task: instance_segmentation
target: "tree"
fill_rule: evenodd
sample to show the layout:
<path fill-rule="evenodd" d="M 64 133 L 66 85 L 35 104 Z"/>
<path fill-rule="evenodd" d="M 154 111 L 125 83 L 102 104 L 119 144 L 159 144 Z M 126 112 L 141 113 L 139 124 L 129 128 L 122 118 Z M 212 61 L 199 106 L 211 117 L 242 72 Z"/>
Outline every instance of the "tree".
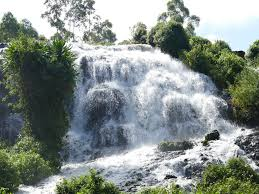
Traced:
<path fill-rule="evenodd" d="M 146 44 L 147 42 L 147 27 L 144 23 L 138 22 L 137 24 L 133 26 L 132 30 L 131 34 L 132 32 L 132 38 L 134 43 L 139 44 Z"/>
<path fill-rule="evenodd" d="M 23 132 L 24 133 L 32 136 L 46 147 L 46 152 L 44 152 L 44 159 L 50 160 L 52 166 L 58 168 L 60 164 L 59 157 L 59 152 L 63 144 L 63 138 L 66 133 L 69 126 L 68 121 L 68 114 L 66 110 L 67 105 L 73 94 L 73 90 L 75 83 L 75 71 L 73 66 L 74 56 L 69 47 L 66 46 L 64 41 L 56 40 L 50 43 L 25 37 L 21 37 L 10 44 L 10 45 L 6 51 L 5 62 L 3 65 L 4 83 L 9 92 L 9 94 L 18 97 L 17 103 L 13 104 L 13 108 L 22 112 L 25 122 Z"/>
<path fill-rule="evenodd" d="M 116 35 L 112 30 L 112 23 L 108 20 L 104 20 L 106 21 L 95 23 L 93 29 L 89 32 L 90 31 L 86 31 L 84 34 L 83 40 L 86 42 L 88 42 L 94 44 L 102 44 L 106 45 L 113 44 L 117 39 L 116 40 Z"/>
<path fill-rule="evenodd" d="M 187 25 L 186 32 L 187 30 L 188 35 L 194 35 L 195 27 L 199 25 L 200 19 L 198 16 L 194 15 L 190 15 L 189 9 L 186 6 L 185 8 L 184 1 L 182 0 L 170 0 L 167 4 L 167 12 L 162 13 L 159 17 L 158 20 L 158 21 L 163 22 L 165 22 L 169 20 L 174 20 L 174 21 L 182 24 L 186 23 Z"/>
<path fill-rule="evenodd" d="M 188 50 L 189 48 L 189 40 L 187 35 L 184 29 L 180 23 L 177 23 L 173 21 L 171 21 L 167 23 L 162 23 L 156 31 L 155 35 L 154 36 L 154 43 L 157 47 L 161 48 L 162 51 L 167 53 L 171 55 L 173 57 L 178 58 L 183 50 Z"/>
<path fill-rule="evenodd" d="M 256 67 L 257 66 L 259 66 L 258 63 L 259 65 L 259 40 L 256 41 L 249 47 L 246 57 L 252 65 Z"/>
<path fill-rule="evenodd" d="M 16 38 L 18 36 L 19 32 L 19 25 L 16 19 L 11 12 L 5 13 L 0 24 L 0 42 L 8 42 L 12 39 Z"/>
<path fill-rule="evenodd" d="M 38 38 L 38 34 L 37 32 L 33 27 L 30 21 L 26 19 L 23 19 L 20 24 L 19 31 L 19 33 L 32 38 Z"/>

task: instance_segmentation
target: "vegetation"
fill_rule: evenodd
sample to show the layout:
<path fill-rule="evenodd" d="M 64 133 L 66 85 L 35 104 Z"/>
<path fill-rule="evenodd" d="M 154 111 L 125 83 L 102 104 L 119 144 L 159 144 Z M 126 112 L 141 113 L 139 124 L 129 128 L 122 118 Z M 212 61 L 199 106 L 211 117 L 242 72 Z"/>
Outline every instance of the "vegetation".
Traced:
<path fill-rule="evenodd" d="M 234 109 L 234 115 L 237 121 L 251 124 L 252 125 L 259 125 L 259 92 L 259 73 L 257 72 L 253 69 L 247 68 L 249 69 L 244 70 L 240 76 L 238 78 L 236 82 L 233 86 L 230 87 L 230 93 L 232 98 L 232 102 Z"/>
<path fill-rule="evenodd" d="M 170 187 L 166 188 L 161 187 L 151 188 L 145 189 L 139 192 L 138 194 L 184 194 L 188 193 L 186 192 L 181 188 L 177 185 L 171 185 Z"/>
<path fill-rule="evenodd" d="M 4 15 L 0 23 L 0 42 L 4 42 L 7 43 L 21 35 L 26 36 L 33 38 L 38 38 L 38 34 L 36 30 L 33 27 L 30 21 L 26 19 L 23 19 L 20 24 L 11 12 L 9 12 L 5 14 Z"/>
<path fill-rule="evenodd" d="M 192 149 L 194 145 L 192 142 L 186 141 L 182 141 L 184 142 L 163 142 L 158 145 L 158 149 L 163 152 L 172 151 L 178 151 Z"/>
<path fill-rule="evenodd" d="M 223 194 L 246 193 L 259 193 L 259 175 L 247 164 L 241 159 L 234 158 L 230 159 L 226 165 L 218 164 L 220 165 L 211 165 L 207 168 L 203 174 L 203 178 L 201 183 L 197 187 L 197 193 L 200 194 L 221 193 Z"/>
<path fill-rule="evenodd" d="M 16 191 L 20 183 L 19 175 L 17 170 L 15 166 L 13 164 L 9 156 L 4 150 L 0 150 L 0 188 L 3 188 L 7 190 L 8 191 L 12 192 Z"/>
<path fill-rule="evenodd" d="M 25 122 L 24 133 L 31 135 L 37 140 L 45 145 L 46 147 L 44 158 L 51 161 L 53 166 L 59 167 L 59 158 L 58 153 L 63 145 L 62 140 L 66 132 L 69 125 L 68 121 L 68 117 L 66 109 L 66 104 L 72 96 L 75 82 L 75 71 L 73 65 L 74 57 L 70 50 L 62 40 L 53 41 L 50 45 L 49 43 L 23 37 L 13 42 L 12 42 L 6 52 L 5 63 L 3 64 L 4 74 L 4 83 L 7 89 L 10 91 L 9 94 L 14 95 L 19 99 L 17 103 L 13 104 L 13 108 L 22 112 Z"/>
<path fill-rule="evenodd" d="M 122 194 L 117 187 L 113 184 L 104 180 L 100 175 L 98 175 L 96 171 L 92 170 L 91 170 L 89 174 L 85 176 L 82 176 L 78 178 L 74 178 L 70 180 L 64 180 L 61 184 L 57 185 L 56 192 L 58 194 L 74 194 L 78 193 L 97 194 Z"/>
<path fill-rule="evenodd" d="M 136 44 L 146 44 L 147 42 L 147 27 L 144 23 L 138 22 L 137 24 L 133 26 L 132 30 L 131 34 L 132 32 L 132 42 Z"/>
<path fill-rule="evenodd" d="M 182 25 L 173 21 L 171 21 L 167 23 L 163 23 L 159 25 L 159 28 L 155 33 L 153 37 L 153 43 L 163 51 L 169 54 L 173 57 L 178 58 L 183 50 L 188 50 L 189 48 L 189 44 L 188 37 Z"/>
<path fill-rule="evenodd" d="M 75 0 L 77 1 L 71 0 L 45 0 L 46 11 L 42 15 L 42 17 L 47 19 L 51 26 L 57 28 L 57 34 L 65 39 L 71 39 L 75 40 L 76 35 L 75 30 L 83 31 L 83 37 L 82 37 L 84 41 L 93 44 L 103 44 L 107 45 L 112 44 L 116 41 L 116 36 L 114 32 L 112 32 L 112 23 L 107 20 L 102 21 L 100 16 L 96 15 L 94 6 L 96 1 L 92 0 Z"/>

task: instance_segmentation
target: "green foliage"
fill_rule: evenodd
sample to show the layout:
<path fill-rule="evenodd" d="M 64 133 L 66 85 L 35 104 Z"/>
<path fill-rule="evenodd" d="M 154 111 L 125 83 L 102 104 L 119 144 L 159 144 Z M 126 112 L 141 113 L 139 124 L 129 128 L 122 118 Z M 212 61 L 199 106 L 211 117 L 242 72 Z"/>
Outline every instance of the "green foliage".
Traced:
<path fill-rule="evenodd" d="M 52 174 L 52 171 L 49 165 L 49 163 L 44 160 L 39 154 L 35 153 L 21 153 L 19 154 L 15 154 L 11 157 L 14 165 L 18 171 L 23 184 L 29 185 L 34 184 L 45 178 L 46 178 Z"/>
<path fill-rule="evenodd" d="M 71 98 L 73 93 L 73 89 L 75 84 L 75 76 L 76 74 L 73 66 L 74 56 L 70 50 L 70 48 L 65 45 L 65 42 L 58 40 L 49 43 L 42 41 L 38 41 L 29 38 L 21 37 L 21 38 L 12 42 L 6 51 L 5 62 L 3 65 L 4 79 L 4 83 L 10 94 L 18 97 L 19 101 L 12 106 L 21 111 L 25 120 L 25 125 L 24 129 L 26 133 L 31 134 L 35 137 L 37 141 L 41 142 L 46 146 L 47 150 L 44 156 L 45 159 L 54 161 L 54 166 L 58 164 L 58 153 L 62 147 L 63 137 L 66 133 L 68 126 L 68 115 L 66 110 L 66 106 Z"/>
<path fill-rule="evenodd" d="M 11 12 L 5 13 L 0 24 L 0 42 L 8 42 L 12 39 L 16 38 L 18 36 L 19 32 L 19 26 L 18 22 Z"/>
<path fill-rule="evenodd" d="M 27 152 L 27 153 L 31 152 L 34 153 L 43 154 L 44 152 L 44 150 L 43 145 L 34 138 L 30 136 L 24 136 L 20 138 L 13 147 L 13 151 L 16 153 L 22 153 Z"/>
<path fill-rule="evenodd" d="M 207 167 L 203 174 L 202 182 L 197 186 L 197 194 L 208 194 L 212 193 L 229 194 L 244 193 L 241 191 L 245 191 L 249 193 L 248 191 L 252 191 L 251 193 L 257 193 L 259 190 L 259 175 L 247 164 L 241 159 L 235 158 L 230 159 L 226 165 L 211 165 Z"/>
<path fill-rule="evenodd" d="M 252 124 L 257 125 L 259 124 L 259 92 L 259 73 L 252 69 L 245 69 L 237 79 L 236 83 L 232 86 L 230 88 L 230 93 L 232 98 L 232 102 L 234 110 L 234 115 L 237 120 L 243 122 Z"/>
<path fill-rule="evenodd" d="M 8 154 L 5 151 L 1 150 L 0 151 L 0 188 L 4 188 L 8 191 L 12 192 L 16 191 L 20 183 L 19 175 L 16 168 L 15 167 L 10 159 Z"/>
<path fill-rule="evenodd" d="M 178 151 L 183 150 L 192 149 L 194 145 L 193 144 L 193 143 L 188 141 L 184 141 L 182 142 L 163 142 L 158 145 L 158 149 L 163 152 L 172 151 Z"/>
<path fill-rule="evenodd" d="M 241 72 L 245 66 L 246 65 L 246 61 L 242 58 L 238 56 L 232 52 L 227 51 L 223 51 L 217 61 L 217 63 L 216 67 L 213 67 L 212 71 L 211 75 L 212 74 L 214 80 L 220 88 L 227 88 L 231 85 L 234 84 L 236 78 Z"/>
<path fill-rule="evenodd" d="M 235 178 L 231 177 L 232 178 L 227 178 L 222 181 L 217 182 L 217 183 L 210 186 L 206 188 L 198 188 L 196 194 L 238 194 L 244 194 L 248 193 L 251 194 L 255 194 L 259 193 L 259 186 L 256 184 L 252 183 L 249 181 L 241 181 Z"/>
<path fill-rule="evenodd" d="M 154 41 L 154 37 L 157 32 L 160 28 L 165 25 L 163 22 L 160 22 L 156 24 L 157 25 L 152 28 L 151 29 L 148 33 L 147 38 L 147 43 L 153 47 L 157 46 L 156 45 L 156 43 Z"/>
<path fill-rule="evenodd" d="M 92 194 L 121 194 L 121 193 L 117 187 L 113 184 L 109 182 L 107 182 L 99 175 L 98 175 L 96 171 L 92 170 L 91 170 L 89 174 L 85 176 L 83 176 L 69 180 L 64 180 L 61 184 L 57 185 L 56 192 L 58 194 L 85 194 L 83 193 Z"/>
<path fill-rule="evenodd" d="M 175 184 L 172 185 L 168 188 L 166 188 L 158 187 L 145 189 L 137 193 L 140 194 L 184 194 L 188 192 L 186 192 L 181 188 L 177 185 L 173 185 Z"/>
<path fill-rule="evenodd" d="M 107 20 L 103 21 L 105 22 L 99 22 L 99 21 L 95 23 L 93 28 L 89 31 L 86 31 L 84 34 L 83 40 L 92 44 L 109 45 L 113 44 L 117 39 L 116 40 L 116 35 L 112 30 L 112 26 L 113 26 L 111 22 Z"/>
<path fill-rule="evenodd" d="M 204 47 L 212 45 L 211 44 L 211 42 L 207 39 L 197 36 L 192 36 L 189 41 L 191 49 L 192 48 L 193 48 L 197 46 L 201 46 L 204 50 Z"/>
<path fill-rule="evenodd" d="M 131 34 L 132 32 L 132 39 L 133 43 L 138 44 L 146 44 L 147 42 L 147 27 L 144 23 L 138 22 L 137 24 L 133 26 L 132 30 Z"/>
<path fill-rule="evenodd" d="M 154 36 L 154 43 L 157 47 L 161 48 L 162 51 L 167 53 L 171 55 L 173 57 L 178 58 L 183 50 L 188 50 L 189 48 L 189 42 L 188 37 L 184 29 L 181 24 L 171 21 L 158 26 L 161 27 L 157 30 Z"/>
<path fill-rule="evenodd" d="M 23 35 L 33 38 L 38 38 L 38 34 L 36 30 L 33 27 L 30 21 L 26 19 L 23 19 L 21 23 L 19 25 L 19 32 L 22 36 Z"/>
<path fill-rule="evenodd" d="M 259 56 L 259 40 L 256 40 L 249 48 L 246 56 L 248 60 L 249 59 L 251 61 L 252 61 L 258 58 Z"/>
<path fill-rule="evenodd" d="M 118 45 L 128 45 L 132 44 L 132 41 L 130 40 L 124 40 L 120 42 L 119 41 Z"/>
<path fill-rule="evenodd" d="M 0 24 L 0 42 L 9 42 L 14 39 L 21 35 L 30 37 L 34 38 L 38 38 L 38 34 L 36 30 L 33 28 L 31 23 L 29 20 L 25 19 L 22 20 L 21 23 L 18 23 L 17 19 L 15 18 L 11 12 L 5 13 Z"/>

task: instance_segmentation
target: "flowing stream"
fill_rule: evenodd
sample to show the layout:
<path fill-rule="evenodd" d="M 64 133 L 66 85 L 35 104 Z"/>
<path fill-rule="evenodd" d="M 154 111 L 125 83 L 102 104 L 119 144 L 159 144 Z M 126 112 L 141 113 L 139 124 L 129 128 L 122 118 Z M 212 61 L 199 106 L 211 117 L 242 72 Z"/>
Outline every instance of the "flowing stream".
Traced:
<path fill-rule="evenodd" d="M 73 44 L 73 51 L 77 54 L 78 58 L 76 62 L 79 73 L 73 106 L 71 126 L 67 136 L 68 146 L 64 148 L 69 155 L 61 170 L 60 174 L 50 177 L 35 186 L 21 186 L 18 193 L 54 193 L 56 184 L 63 179 L 86 174 L 89 169 L 96 168 L 104 177 L 113 182 L 126 192 L 134 192 L 145 186 L 163 185 L 174 182 L 190 189 L 197 179 L 205 165 L 211 162 L 224 162 L 231 157 L 244 154 L 234 142 L 241 133 L 241 129 L 227 121 L 227 103 L 219 97 L 217 89 L 208 76 L 191 71 L 180 62 L 157 50 L 145 45 L 119 46 L 109 47 L 96 47 L 78 44 Z M 177 141 L 182 141 L 186 140 L 195 142 L 195 148 L 185 151 L 163 153 L 158 151 L 157 144 L 164 140 Z M 211 143 L 209 147 L 203 147 L 201 143 L 206 133 L 217 129 L 221 135 L 220 140 Z"/>

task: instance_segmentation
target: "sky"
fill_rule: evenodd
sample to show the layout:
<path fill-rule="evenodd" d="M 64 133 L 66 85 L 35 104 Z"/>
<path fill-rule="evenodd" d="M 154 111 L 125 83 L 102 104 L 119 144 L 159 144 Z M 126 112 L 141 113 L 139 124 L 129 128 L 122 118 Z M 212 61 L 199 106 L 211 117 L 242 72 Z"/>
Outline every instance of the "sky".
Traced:
<path fill-rule="evenodd" d="M 220 39 L 224 40 L 229 43 L 233 50 L 246 50 L 253 41 L 259 39 L 259 13 L 258 9 L 259 5 L 259 0 L 183 0 L 191 13 L 197 15 L 202 19 L 199 27 L 196 31 L 197 35 L 205 37 L 213 41 Z M 117 35 L 119 41 L 130 38 L 130 27 L 131 27 L 138 22 L 143 22 L 150 28 L 156 24 L 156 21 L 159 14 L 166 10 L 166 4 L 167 0 L 96 0 L 96 12 L 104 19 L 109 19 L 113 24 L 113 28 Z M 43 0 L 0 0 L 0 17 L 2 17 L 5 12 L 10 11 L 20 20 L 24 18 L 29 19 L 37 30 L 48 37 L 56 31 L 50 27 L 46 20 L 44 20 L 40 17 L 42 12 L 44 11 Z"/>

